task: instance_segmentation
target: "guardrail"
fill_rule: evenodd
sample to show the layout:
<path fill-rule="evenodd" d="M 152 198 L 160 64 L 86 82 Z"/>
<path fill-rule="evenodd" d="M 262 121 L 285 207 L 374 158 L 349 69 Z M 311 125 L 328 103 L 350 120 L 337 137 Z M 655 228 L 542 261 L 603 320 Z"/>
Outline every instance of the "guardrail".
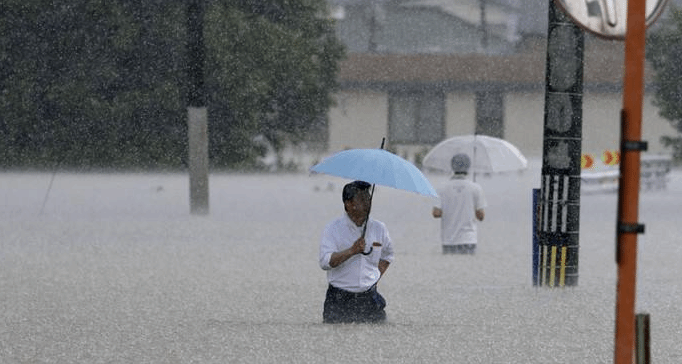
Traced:
<path fill-rule="evenodd" d="M 642 155 L 640 158 L 640 188 L 645 191 L 654 190 L 666 190 L 672 164 L 672 160 L 671 156 L 665 155 Z M 581 173 L 581 192 L 586 194 L 593 193 L 606 193 L 618 191 L 619 177 L 619 167 L 616 165 L 605 165 L 600 167 L 584 168 Z"/>

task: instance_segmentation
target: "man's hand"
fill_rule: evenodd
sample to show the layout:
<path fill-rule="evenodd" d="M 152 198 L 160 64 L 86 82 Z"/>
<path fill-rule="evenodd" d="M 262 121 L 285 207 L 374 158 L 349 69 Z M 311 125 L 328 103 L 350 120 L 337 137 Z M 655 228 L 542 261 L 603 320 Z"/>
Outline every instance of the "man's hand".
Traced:
<path fill-rule="evenodd" d="M 361 253 L 363 253 L 365 249 L 365 239 L 361 237 L 357 240 L 354 243 L 350 248 L 353 253 L 353 255 Z"/>
<path fill-rule="evenodd" d="M 352 257 L 357 254 L 364 252 L 365 246 L 365 242 L 364 238 L 360 238 L 355 241 L 351 247 L 345 250 L 333 253 L 331 256 L 329 264 L 332 268 L 336 267 Z"/>

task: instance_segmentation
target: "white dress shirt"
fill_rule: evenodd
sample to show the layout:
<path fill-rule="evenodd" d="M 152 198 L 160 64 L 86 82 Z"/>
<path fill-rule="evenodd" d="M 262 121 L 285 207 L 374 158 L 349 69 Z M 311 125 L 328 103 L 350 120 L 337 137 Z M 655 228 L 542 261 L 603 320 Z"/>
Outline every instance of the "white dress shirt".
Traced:
<path fill-rule="evenodd" d="M 329 283 L 337 288 L 356 293 L 363 292 L 372 287 L 380 278 L 380 272 L 377 265 L 381 259 L 391 263 L 393 259 L 393 246 L 386 227 L 382 222 L 370 219 L 367 228 L 365 236 L 366 247 L 365 252 L 369 251 L 370 247 L 375 242 L 381 243 L 380 247 L 374 246 L 371 255 L 356 254 L 336 267 L 332 268 L 329 263 L 333 253 L 350 248 L 357 239 L 361 236 L 363 227 L 355 224 L 345 213 L 343 216 L 332 221 L 326 226 L 321 239 L 319 254 L 319 263 L 321 268 L 327 271 L 327 278 Z"/>

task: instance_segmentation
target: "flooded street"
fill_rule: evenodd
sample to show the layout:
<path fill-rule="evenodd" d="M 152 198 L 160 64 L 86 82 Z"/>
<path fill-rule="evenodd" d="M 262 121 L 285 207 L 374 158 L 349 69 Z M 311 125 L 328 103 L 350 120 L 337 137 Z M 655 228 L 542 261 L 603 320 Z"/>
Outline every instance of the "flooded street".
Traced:
<path fill-rule="evenodd" d="M 434 199 L 377 185 L 371 216 L 387 224 L 396 249 L 395 260 L 378 286 L 387 301 L 388 323 L 381 325 L 322 325 L 322 305 L 326 288 L 325 274 L 317 264 L 317 249 L 323 226 L 342 212 L 341 189 L 346 180 L 334 177 L 301 175 L 241 175 L 213 174 L 210 178 L 210 215 L 190 217 L 187 174 L 57 174 L 48 195 L 50 173 L 0 173 L 0 362 L 7 363 L 422 363 L 610 363 L 613 359 L 616 279 L 615 250 L 616 194 L 588 194 L 581 198 L 579 286 L 561 289 L 534 288 L 531 281 L 531 189 L 538 186 L 539 170 L 533 169 L 521 174 L 477 178 L 487 196 L 486 220 L 479 225 L 479 246 L 476 256 L 442 256 L 439 238 L 439 222 L 429 216 Z M 682 246 L 678 243 L 682 232 L 682 172 L 673 171 L 667 191 L 641 192 L 639 217 L 647 232 L 639 237 L 637 296 L 637 312 L 651 314 L 651 356 L 653 362 L 670 363 L 682 361 L 682 305 Z M 444 176 L 429 176 L 434 185 L 448 181 Z"/>

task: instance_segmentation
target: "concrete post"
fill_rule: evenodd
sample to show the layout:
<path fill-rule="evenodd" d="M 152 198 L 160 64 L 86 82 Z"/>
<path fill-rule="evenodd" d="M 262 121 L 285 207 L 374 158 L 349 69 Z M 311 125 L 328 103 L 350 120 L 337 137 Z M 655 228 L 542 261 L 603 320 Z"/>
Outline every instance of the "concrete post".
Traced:
<path fill-rule="evenodd" d="M 208 166 L 209 162 L 208 155 L 207 109 L 206 107 L 188 107 L 188 130 L 189 158 L 188 162 L 189 168 L 190 186 L 190 213 L 197 214 L 205 215 L 209 213 L 209 195 Z"/>
<path fill-rule="evenodd" d="M 208 156 L 208 118 L 204 92 L 204 74 L 203 70 L 205 57 L 203 33 L 203 0 L 190 0 L 187 8 L 188 50 L 188 79 L 189 79 L 187 96 L 188 112 L 188 144 L 189 154 L 188 163 L 190 178 L 190 213 L 195 214 L 200 214 L 204 215 L 209 213 Z"/>

